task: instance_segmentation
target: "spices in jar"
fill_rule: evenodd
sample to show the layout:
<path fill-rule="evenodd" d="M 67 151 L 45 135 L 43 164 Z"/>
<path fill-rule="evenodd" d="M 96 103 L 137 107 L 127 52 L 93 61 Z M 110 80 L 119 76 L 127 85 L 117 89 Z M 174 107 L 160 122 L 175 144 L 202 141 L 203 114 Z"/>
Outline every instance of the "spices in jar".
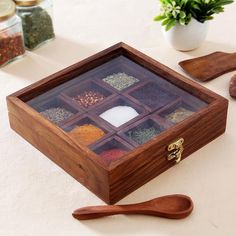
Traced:
<path fill-rule="evenodd" d="M 104 151 L 99 154 L 104 160 L 110 164 L 111 162 L 120 158 L 127 153 L 127 151 L 123 149 L 119 148 L 110 148 L 112 149 L 108 149 Z"/>
<path fill-rule="evenodd" d="M 7 0 L 1 0 L 0 5 L 0 66 L 10 63 L 10 62 L 19 58 L 22 57 L 25 52 L 23 41 L 23 39 L 21 21 L 19 17 L 15 15 L 15 5 L 13 1 Z"/>
<path fill-rule="evenodd" d="M 178 123 L 182 121 L 193 114 L 195 113 L 183 107 L 180 107 L 176 109 L 171 113 L 165 116 L 165 118 L 169 121 L 173 123 Z"/>
<path fill-rule="evenodd" d="M 55 37 L 52 19 L 49 13 L 51 7 L 52 7 L 49 1 L 47 0 L 40 1 L 40 0 L 31 1 L 21 0 L 16 0 L 17 8 L 17 13 L 20 18 L 21 18 L 22 22 L 24 36 L 24 40 L 25 46 L 27 49 L 32 50 L 38 47 L 44 43 L 54 38 Z"/>
<path fill-rule="evenodd" d="M 11 35 L 11 36 L 6 35 L 2 36 L 0 32 L 0 66 L 1 66 L 22 56 L 25 52 L 24 48 L 23 43 L 22 35 L 20 34 Z"/>
<path fill-rule="evenodd" d="M 161 129 L 157 129 L 156 127 L 152 127 L 148 128 L 139 128 L 128 131 L 128 137 L 140 145 L 145 143 L 155 137 L 159 134 L 161 133 Z"/>
<path fill-rule="evenodd" d="M 105 78 L 102 79 L 103 81 L 107 83 L 111 86 L 120 91 L 121 91 L 133 85 L 139 81 L 138 79 L 132 76 L 128 75 L 125 73 L 122 72 L 120 73 L 110 75 Z"/>
<path fill-rule="evenodd" d="M 134 108 L 127 106 L 116 106 L 100 114 L 101 119 L 102 118 L 111 124 L 116 127 L 118 127 L 124 124 L 134 118 L 138 116 L 139 114 Z"/>
<path fill-rule="evenodd" d="M 58 125 L 63 121 L 69 118 L 73 115 L 74 115 L 73 113 L 69 111 L 64 108 L 60 107 L 54 107 L 47 109 L 39 113 L 42 115 L 47 119 L 54 123 Z"/>
<path fill-rule="evenodd" d="M 78 126 L 69 132 L 69 135 L 80 142 L 84 145 L 88 146 L 89 145 L 93 143 L 98 140 L 105 135 L 105 132 L 103 130 L 96 126 L 91 124 L 85 124 L 81 126 Z"/>
<path fill-rule="evenodd" d="M 81 94 L 77 96 L 72 98 L 74 100 L 80 104 L 78 105 L 84 106 L 86 108 L 90 106 L 94 105 L 100 102 L 105 99 L 105 96 L 102 94 L 96 91 L 95 91 L 89 90 L 91 91 L 85 91 Z"/>

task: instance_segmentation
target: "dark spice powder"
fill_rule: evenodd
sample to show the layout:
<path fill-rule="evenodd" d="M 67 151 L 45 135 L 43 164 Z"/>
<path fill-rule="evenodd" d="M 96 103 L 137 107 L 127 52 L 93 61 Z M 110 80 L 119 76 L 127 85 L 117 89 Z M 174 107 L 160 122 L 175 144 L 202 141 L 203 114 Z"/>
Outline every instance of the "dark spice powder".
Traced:
<path fill-rule="evenodd" d="M 0 36 L 0 66 L 17 57 L 24 54 L 25 50 L 24 49 L 22 36 L 20 34 L 17 34 L 12 36 L 3 35 L 5 36 Z"/>
<path fill-rule="evenodd" d="M 131 93 L 130 94 L 130 95 L 138 100 L 142 103 L 153 109 L 154 108 L 158 108 L 163 106 L 167 104 L 172 101 L 175 97 L 166 91 L 165 91 L 154 83 L 149 83 Z"/>
<path fill-rule="evenodd" d="M 96 91 L 92 91 L 92 90 L 90 91 L 86 91 L 79 95 L 75 97 L 73 97 L 73 100 L 77 101 L 79 104 L 87 108 L 88 107 L 94 105 L 99 102 L 101 102 L 104 98 L 105 100 L 105 96 L 102 94 Z"/>
<path fill-rule="evenodd" d="M 20 17 L 21 16 L 23 29 L 25 46 L 29 49 L 33 49 L 35 48 L 42 43 L 46 41 L 55 37 L 52 20 L 50 16 L 47 12 L 47 11 L 43 9 L 40 7 L 35 7 L 37 8 L 25 9 L 18 9 L 17 12 Z"/>

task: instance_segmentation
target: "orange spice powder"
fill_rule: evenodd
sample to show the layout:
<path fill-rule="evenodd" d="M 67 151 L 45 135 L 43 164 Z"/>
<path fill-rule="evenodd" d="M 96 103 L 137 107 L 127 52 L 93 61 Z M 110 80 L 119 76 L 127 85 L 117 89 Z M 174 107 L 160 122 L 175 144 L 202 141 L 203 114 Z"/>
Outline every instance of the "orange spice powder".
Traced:
<path fill-rule="evenodd" d="M 105 135 L 104 131 L 101 129 L 93 125 L 89 124 L 84 124 L 86 125 L 78 126 L 71 131 L 69 133 L 70 136 L 82 143 L 82 144 L 87 146 L 93 143 L 98 140 L 103 136 Z"/>

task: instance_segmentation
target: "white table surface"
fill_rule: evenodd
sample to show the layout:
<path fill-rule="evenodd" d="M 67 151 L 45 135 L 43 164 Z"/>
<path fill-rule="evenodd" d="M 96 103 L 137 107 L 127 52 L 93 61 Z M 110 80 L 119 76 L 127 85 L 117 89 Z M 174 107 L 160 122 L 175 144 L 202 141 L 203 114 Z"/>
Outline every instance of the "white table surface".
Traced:
<path fill-rule="evenodd" d="M 54 0 L 54 7 L 56 40 L 33 52 L 28 52 L 26 57 L 20 61 L 11 64 L 0 70 L 0 208 L 0 236 L 17 235 L 41 236 L 46 235 L 84 235 L 182 235 L 211 236 L 236 235 L 236 107 L 236 101 L 230 98 L 228 92 L 229 81 L 234 73 L 229 73 L 203 85 L 229 99 L 229 108 L 227 129 L 226 133 L 179 164 L 148 183 L 119 202 L 125 204 L 143 201 L 163 195 L 175 193 L 189 194 L 194 199 L 195 209 L 191 216 L 185 219 L 176 221 L 145 216 L 117 216 L 84 222 L 79 222 L 72 218 L 71 214 L 73 210 L 82 206 L 102 204 L 104 203 L 9 128 L 5 96 L 87 57 L 120 41 L 125 42 L 179 72 L 183 74 L 177 64 L 178 61 L 220 50 L 231 52 L 236 52 L 236 4 L 227 7 L 225 13 L 217 16 L 210 24 L 209 34 L 204 44 L 197 50 L 185 53 L 176 51 L 169 46 L 162 36 L 159 24 L 152 21 L 158 9 L 158 0 Z"/>

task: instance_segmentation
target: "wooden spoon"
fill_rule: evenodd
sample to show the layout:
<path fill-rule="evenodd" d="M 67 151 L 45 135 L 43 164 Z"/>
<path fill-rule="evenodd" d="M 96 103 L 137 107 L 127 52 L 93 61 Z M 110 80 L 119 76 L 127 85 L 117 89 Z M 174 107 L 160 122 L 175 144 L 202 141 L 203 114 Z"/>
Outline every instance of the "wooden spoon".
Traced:
<path fill-rule="evenodd" d="M 156 198 L 152 200 L 140 203 L 128 205 L 118 205 L 96 206 L 85 207 L 77 209 L 72 213 L 73 217 L 79 220 L 84 220 L 93 219 L 101 217 L 119 214 L 139 214 L 150 215 L 167 218 L 172 219 L 179 219 L 187 217 L 191 213 L 193 209 L 193 203 L 190 197 L 183 195 L 177 194 L 169 195 Z"/>
<path fill-rule="evenodd" d="M 201 81 L 208 81 L 213 79 L 223 74 L 236 70 L 236 53 L 215 52 L 208 55 L 196 58 L 183 61 L 179 62 L 179 64 L 185 72 L 193 78 L 197 79 Z"/>

